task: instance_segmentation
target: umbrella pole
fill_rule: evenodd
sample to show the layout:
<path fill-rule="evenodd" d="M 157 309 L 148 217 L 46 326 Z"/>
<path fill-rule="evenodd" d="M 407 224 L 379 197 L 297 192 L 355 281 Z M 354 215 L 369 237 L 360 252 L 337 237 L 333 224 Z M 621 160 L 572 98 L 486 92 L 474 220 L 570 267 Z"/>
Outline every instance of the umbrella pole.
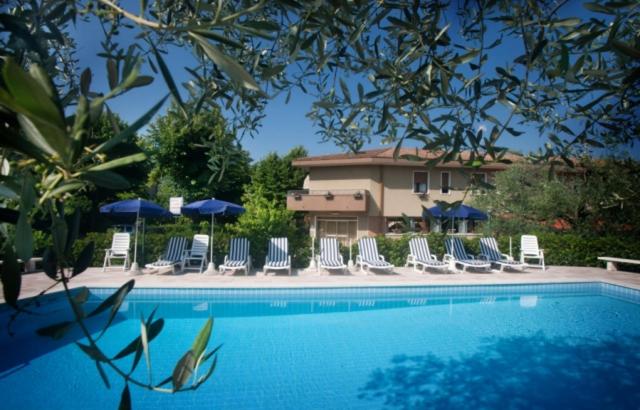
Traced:
<path fill-rule="evenodd" d="M 138 210 L 136 216 L 135 230 L 134 243 L 134 255 L 133 262 L 130 269 L 129 274 L 132 275 L 136 275 L 141 273 L 139 266 L 137 262 L 137 246 L 138 234 L 139 214 L 140 212 L 138 208 Z"/>
<path fill-rule="evenodd" d="M 211 215 L 211 225 L 210 246 L 210 253 L 209 262 L 206 271 L 203 273 L 208 274 L 215 274 L 215 265 L 213 261 L 213 241 L 214 233 L 215 215 L 213 212 Z"/>

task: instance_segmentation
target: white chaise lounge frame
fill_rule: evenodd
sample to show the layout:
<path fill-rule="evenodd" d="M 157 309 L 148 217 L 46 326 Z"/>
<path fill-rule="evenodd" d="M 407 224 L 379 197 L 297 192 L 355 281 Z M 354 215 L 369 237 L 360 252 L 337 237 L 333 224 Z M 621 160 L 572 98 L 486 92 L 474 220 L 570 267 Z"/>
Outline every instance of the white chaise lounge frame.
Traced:
<path fill-rule="evenodd" d="M 247 238 L 240 237 L 230 239 L 229 253 L 225 256 L 223 264 L 219 266 L 220 273 L 224 273 L 226 270 L 230 270 L 234 273 L 238 270 L 244 270 L 247 276 L 251 268 L 250 243 Z"/>
<path fill-rule="evenodd" d="M 191 263 L 195 261 L 199 263 L 198 269 L 201 274 L 208 262 L 209 239 L 210 239 L 209 235 L 203 234 L 196 234 L 193 238 L 191 248 L 190 250 L 184 250 L 181 259 L 181 268 L 184 272 L 185 269 L 191 269 Z"/>
<path fill-rule="evenodd" d="M 463 272 L 469 269 L 481 269 L 489 272 L 491 268 L 491 263 L 475 259 L 475 257 L 466 251 L 460 238 L 453 237 L 445 240 L 446 253 L 442 259 L 446 262 L 452 262 L 456 265 L 461 265 Z"/>
<path fill-rule="evenodd" d="M 123 271 L 126 271 L 130 261 L 130 239 L 131 237 L 129 233 L 113 233 L 111 248 L 105 250 L 105 256 L 103 266 L 103 273 L 107 267 L 112 267 L 111 260 L 114 259 L 124 259 Z"/>
<path fill-rule="evenodd" d="M 269 239 L 268 250 L 263 271 L 266 274 L 268 270 L 287 270 L 288 275 L 291 275 L 291 257 L 288 251 L 288 238 L 284 237 L 278 237 Z"/>
<path fill-rule="evenodd" d="M 391 271 L 395 266 L 385 260 L 384 256 L 379 254 L 375 238 L 369 237 L 364 237 L 359 240 L 359 253 L 356 259 L 356 266 L 360 268 L 364 271 L 368 271 L 371 269 L 377 269 Z"/>
<path fill-rule="evenodd" d="M 171 268 L 172 273 L 176 273 L 176 267 L 181 264 L 183 254 L 188 242 L 186 237 L 171 237 L 168 242 L 164 253 L 154 262 L 145 265 L 145 268 L 152 269 L 156 269 Z"/>
<path fill-rule="evenodd" d="M 338 240 L 333 237 L 327 237 L 323 238 L 320 238 L 320 255 L 317 256 L 318 262 L 318 269 L 324 269 L 328 271 L 337 270 L 345 271 L 347 267 L 344 263 L 343 257 L 340 252 Z"/>
<path fill-rule="evenodd" d="M 490 263 L 498 265 L 501 272 L 506 268 L 517 270 L 523 270 L 526 266 L 524 263 L 516 261 L 509 255 L 500 252 L 496 239 L 493 237 L 484 237 L 480 239 L 480 248 L 481 252 L 479 256 L 481 259 L 489 261 Z"/>
<path fill-rule="evenodd" d="M 533 235 L 522 235 L 521 240 L 520 261 L 522 264 L 526 264 L 526 266 L 539 267 L 544 271 L 545 270 L 544 249 L 539 248 L 537 236 Z M 534 259 L 538 261 L 538 264 L 530 264 L 525 261 L 528 259 Z"/>
<path fill-rule="evenodd" d="M 412 265 L 415 272 L 420 272 L 424 273 L 427 269 L 431 269 L 444 270 L 448 269 L 448 264 L 442 261 L 438 261 L 437 257 L 431 254 L 430 251 L 427 238 L 420 237 L 418 238 L 412 238 L 409 243 L 410 252 L 405 263 L 405 267 Z M 422 270 L 417 268 L 422 265 Z"/>

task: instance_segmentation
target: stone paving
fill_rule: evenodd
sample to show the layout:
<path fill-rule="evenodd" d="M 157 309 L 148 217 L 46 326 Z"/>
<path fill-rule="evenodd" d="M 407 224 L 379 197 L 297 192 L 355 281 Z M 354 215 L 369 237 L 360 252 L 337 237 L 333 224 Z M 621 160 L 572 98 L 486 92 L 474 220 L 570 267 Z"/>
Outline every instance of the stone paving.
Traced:
<path fill-rule="evenodd" d="M 145 274 L 133 276 L 116 268 L 103 272 L 101 268 L 91 268 L 70 281 L 72 287 L 84 286 L 106 288 L 117 288 L 133 277 L 136 281 L 136 287 L 153 288 L 274 288 L 380 286 L 468 285 L 541 283 L 598 282 L 605 282 L 628 287 L 640 290 L 640 274 L 621 271 L 612 272 L 601 268 L 556 266 L 552 266 L 543 271 L 538 268 L 528 268 L 523 272 L 507 272 L 477 273 L 468 272 L 444 273 L 426 273 L 414 272 L 412 268 L 396 268 L 392 274 L 376 273 L 368 274 L 362 271 L 352 270 L 345 274 L 330 274 L 313 270 L 294 270 L 292 276 L 281 273 L 265 275 L 262 271 L 252 272 L 247 277 L 241 271 L 233 275 L 209 275 L 192 272 L 176 274 Z M 53 283 L 42 271 L 23 275 L 21 298 L 34 296 Z M 49 293 L 60 290 L 62 286 L 56 286 Z"/>

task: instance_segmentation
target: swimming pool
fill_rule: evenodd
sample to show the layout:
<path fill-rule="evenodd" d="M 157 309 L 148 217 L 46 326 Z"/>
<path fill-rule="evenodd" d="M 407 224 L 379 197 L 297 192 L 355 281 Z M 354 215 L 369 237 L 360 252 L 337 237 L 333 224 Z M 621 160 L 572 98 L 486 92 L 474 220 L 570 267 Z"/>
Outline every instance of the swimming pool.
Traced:
<path fill-rule="evenodd" d="M 601 283 L 580 283 L 576 284 L 315 289 L 134 289 L 123 306 L 116 322 L 100 343 L 114 353 L 139 332 L 139 316 L 159 306 L 157 315 L 166 319 L 164 330 L 151 345 L 151 354 L 158 380 L 169 374 L 209 315 L 216 317 L 211 346 L 223 343 L 215 375 L 195 392 L 172 395 L 153 393 L 132 387 L 133 406 L 137 409 L 173 408 L 238 409 L 505 408 L 637 408 L 640 398 L 640 291 Z M 93 363 L 71 342 L 81 339 L 74 333 L 60 343 L 33 336 L 34 320 L 20 322 L 15 338 L 8 338 L 3 326 L 0 336 L 0 377 L 1 407 L 9 409 L 64 408 L 117 408 L 122 384 L 112 376 L 112 390 L 105 389 Z M 43 310 L 67 309 L 64 301 L 54 297 L 44 301 Z M 99 301 L 114 291 L 92 288 L 92 300 Z M 118 333 L 128 335 L 124 342 L 116 343 Z M 142 363 L 137 370 L 144 376 L 146 369 Z M 54 318 L 42 318 L 43 324 L 54 322 Z M 1 318 L 6 323 L 6 310 Z"/>

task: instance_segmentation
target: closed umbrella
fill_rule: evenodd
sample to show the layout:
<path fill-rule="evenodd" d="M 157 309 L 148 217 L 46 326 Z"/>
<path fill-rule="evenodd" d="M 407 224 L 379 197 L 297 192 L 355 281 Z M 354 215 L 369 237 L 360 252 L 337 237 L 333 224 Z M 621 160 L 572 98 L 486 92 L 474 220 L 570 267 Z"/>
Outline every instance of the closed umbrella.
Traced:
<path fill-rule="evenodd" d="M 139 274 L 140 270 L 137 261 L 138 222 L 140 218 L 155 217 L 169 217 L 173 216 L 168 210 L 153 202 L 141 199 L 125 200 L 105 205 L 99 208 L 101 213 L 109 215 L 125 217 L 135 217 L 136 221 L 135 225 L 134 248 L 134 256 L 130 271 L 131 274 Z"/>
<path fill-rule="evenodd" d="M 213 261 L 213 239 L 214 231 L 215 215 L 238 215 L 243 213 L 246 211 L 242 206 L 213 198 L 211 199 L 196 201 L 182 207 L 180 212 L 188 216 L 211 215 L 210 255 L 207 269 L 204 273 L 211 274 L 215 272 L 215 267 Z"/>

